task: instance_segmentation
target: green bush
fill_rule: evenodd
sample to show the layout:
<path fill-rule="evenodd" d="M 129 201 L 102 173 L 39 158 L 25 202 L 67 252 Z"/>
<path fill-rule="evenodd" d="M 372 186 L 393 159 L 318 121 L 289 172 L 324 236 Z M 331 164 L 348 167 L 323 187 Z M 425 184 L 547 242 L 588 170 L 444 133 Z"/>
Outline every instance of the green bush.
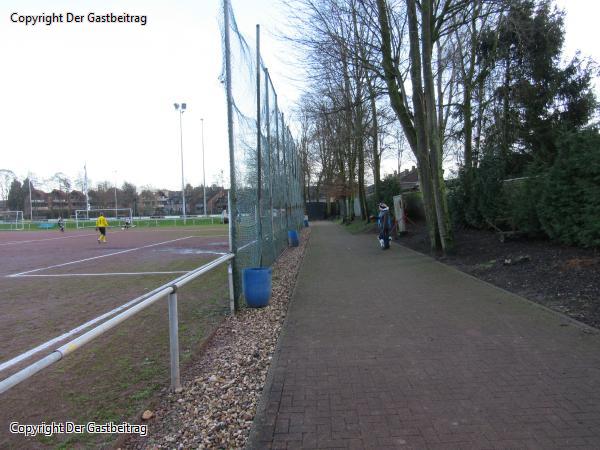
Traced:
<path fill-rule="evenodd" d="M 484 155 L 478 168 L 474 169 L 469 173 L 462 168 L 458 177 L 449 187 L 448 204 L 452 220 L 456 224 L 468 225 L 477 228 L 487 227 L 489 222 L 494 222 L 503 215 L 506 208 L 506 202 L 502 190 L 504 175 L 504 162 L 502 158 L 490 151 Z"/>
<path fill-rule="evenodd" d="M 492 152 L 489 152 L 483 156 L 476 174 L 474 185 L 474 190 L 477 194 L 476 209 L 473 213 L 473 217 L 466 217 L 471 220 L 473 225 L 477 225 L 476 220 L 480 220 L 479 224 L 482 226 L 488 226 L 488 222 L 496 222 L 498 218 L 505 217 L 506 205 L 506 200 L 503 194 L 503 181 L 505 177 L 505 163 L 502 157 Z"/>
<path fill-rule="evenodd" d="M 552 238 L 564 243 L 578 245 L 586 247 L 593 246 L 600 246 L 600 134 L 595 130 L 588 130 L 574 134 L 567 135 L 559 144 L 559 152 L 552 166 L 540 179 L 540 200 L 537 204 L 536 210 L 543 230 Z"/>
<path fill-rule="evenodd" d="M 529 235 L 538 235 L 541 231 L 541 226 L 536 211 L 536 202 L 539 201 L 540 194 L 539 177 L 532 172 L 530 175 L 516 180 L 511 180 L 503 182 L 503 196 L 506 208 L 506 216 L 514 228 Z"/>
<path fill-rule="evenodd" d="M 380 183 L 380 198 L 376 198 L 372 196 L 367 199 L 367 204 L 369 215 L 377 216 L 379 212 L 378 205 L 381 201 L 385 202 L 393 212 L 393 197 L 399 194 L 401 190 L 398 177 L 392 174 L 388 174 Z"/>
<path fill-rule="evenodd" d="M 469 182 L 467 172 L 461 167 L 458 177 L 447 184 L 448 207 L 451 219 L 454 226 L 465 225 L 469 225 L 475 227 L 481 227 L 483 220 L 477 206 L 478 197 L 472 194 L 472 186 L 476 176 L 476 172 L 471 172 L 471 182 Z"/>
<path fill-rule="evenodd" d="M 423 203 L 422 194 L 420 191 L 412 191 L 408 192 L 403 192 L 402 196 L 405 207 L 405 212 L 408 218 L 414 220 L 418 219 L 423 220 L 425 219 L 424 207 Z"/>
<path fill-rule="evenodd" d="M 387 204 L 391 208 L 393 208 L 393 197 L 400 194 L 401 190 L 400 184 L 397 175 L 389 174 L 385 176 L 380 185 L 380 194 L 382 198 L 381 200 Z"/>
<path fill-rule="evenodd" d="M 504 172 L 502 159 L 493 155 L 485 155 L 477 169 L 473 170 L 471 184 L 467 181 L 467 174 L 461 170 L 458 178 L 449 184 L 449 208 L 455 224 L 463 224 L 475 227 L 486 227 L 488 221 L 494 223 L 506 221 L 516 229 L 531 235 L 543 233 L 552 239 L 567 244 L 587 247 L 600 245 L 600 135 L 597 130 L 591 129 L 564 135 L 558 143 L 558 153 L 551 167 L 540 164 L 531 164 L 521 180 L 503 181 Z"/>

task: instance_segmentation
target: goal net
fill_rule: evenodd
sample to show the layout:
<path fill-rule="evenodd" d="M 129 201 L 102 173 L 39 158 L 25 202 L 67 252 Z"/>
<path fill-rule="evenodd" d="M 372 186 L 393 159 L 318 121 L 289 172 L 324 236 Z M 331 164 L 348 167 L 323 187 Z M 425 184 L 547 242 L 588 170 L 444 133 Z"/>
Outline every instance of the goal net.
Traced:
<path fill-rule="evenodd" d="M 105 209 L 76 210 L 75 214 L 76 228 L 95 228 L 97 219 L 102 212 L 110 227 L 124 227 L 128 221 L 130 226 L 133 226 L 132 208 L 114 208 L 110 209 Z"/>
<path fill-rule="evenodd" d="M 0 230 L 23 230 L 24 226 L 23 211 L 0 211 Z"/>

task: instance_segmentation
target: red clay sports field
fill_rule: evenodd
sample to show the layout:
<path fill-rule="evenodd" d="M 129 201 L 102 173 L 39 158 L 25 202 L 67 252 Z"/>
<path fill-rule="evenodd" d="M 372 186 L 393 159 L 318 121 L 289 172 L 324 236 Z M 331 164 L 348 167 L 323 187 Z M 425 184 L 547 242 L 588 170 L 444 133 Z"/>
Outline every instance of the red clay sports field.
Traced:
<path fill-rule="evenodd" d="M 0 379 L 4 379 L 114 315 L 114 310 L 166 283 L 228 252 L 228 229 L 226 225 L 190 225 L 168 228 L 108 229 L 106 244 L 98 244 L 95 229 L 34 231 L 0 231 Z M 155 393 L 169 384 L 168 314 L 165 298 L 54 364 L 2 394 L 0 413 L 0 447 L 23 447 L 24 440 L 5 432 L 10 422 L 35 423 L 72 420 L 81 424 L 91 420 L 133 420 Z M 185 365 L 227 313 L 229 305 L 226 265 L 222 265 L 179 289 L 179 336 L 181 363 Z M 100 446 L 111 440 L 110 436 L 55 436 L 51 438 L 36 437 L 26 444 L 31 447 L 82 446 Z"/>
<path fill-rule="evenodd" d="M 227 226 L 198 226 L 154 229 L 144 228 L 108 230 L 107 243 L 99 244 L 96 239 L 98 234 L 92 229 L 75 230 L 62 233 L 55 230 L 34 232 L 0 232 L 0 293 L 2 313 L 0 317 L 0 364 L 38 344 L 65 332 L 142 294 L 151 286 L 156 287 L 228 252 Z"/>

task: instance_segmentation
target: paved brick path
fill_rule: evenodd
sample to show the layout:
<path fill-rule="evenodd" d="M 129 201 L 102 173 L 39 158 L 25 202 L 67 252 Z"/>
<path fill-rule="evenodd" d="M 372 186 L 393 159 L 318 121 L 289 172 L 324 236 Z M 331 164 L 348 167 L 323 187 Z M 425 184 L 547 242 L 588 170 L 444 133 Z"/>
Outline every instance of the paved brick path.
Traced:
<path fill-rule="evenodd" d="M 267 382 L 248 448 L 371 448 L 457 449 L 578 448 L 600 449 L 600 335 L 565 318 L 419 254 L 394 244 L 388 252 L 381 251 L 374 235 L 351 235 L 332 223 L 320 223 L 314 226 L 292 303 Z"/>

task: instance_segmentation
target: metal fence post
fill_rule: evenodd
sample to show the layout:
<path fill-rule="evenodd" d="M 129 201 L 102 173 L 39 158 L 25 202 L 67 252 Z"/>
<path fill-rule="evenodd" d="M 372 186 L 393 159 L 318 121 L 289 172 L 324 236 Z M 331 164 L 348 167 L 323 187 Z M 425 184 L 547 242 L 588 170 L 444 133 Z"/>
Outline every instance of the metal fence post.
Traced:
<path fill-rule="evenodd" d="M 238 232 L 236 224 L 238 216 L 235 162 L 234 131 L 233 126 L 233 104 L 232 85 L 231 66 L 230 43 L 230 0 L 223 0 L 224 18 L 225 64 L 227 103 L 228 138 L 230 173 L 230 189 L 228 195 L 230 247 L 232 253 L 237 254 L 237 234 Z M 235 303 L 236 309 L 239 305 L 239 286 L 237 265 L 234 261 L 234 267 L 236 275 L 234 279 L 234 287 Z"/>
<path fill-rule="evenodd" d="M 258 244 L 257 245 L 259 253 L 258 258 L 258 264 L 261 268 L 263 264 L 263 246 L 262 223 L 262 144 L 261 121 L 261 68 L 260 45 L 260 25 L 256 24 L 256 31 L 256 98 L 257 116 L 256 120 L 257 134 L 257 159 L 256 163 L 257 171 L 257 237 Z"/>
<path fill-rule="evenodd" d="M 230 311 L 232 316 L 235 315 L 235 297 L 233 277 L 233 265 L 231 259 L 228 263 L 228 283 L 229 287 L 230 307 Z"/>
<path fill-rule="evenodd" d="M 269 100 L 270 92 L 269 88 L 270 76 L 267 68 L 265 68 L 265 82 L 266 104 L 266 130 L 267 140 L 268 162 L 269 196 L 269 209 L 271 232 L 271 245 L 272 257 L 269 264 L 272 264 L 276 258 L 275 237 L 275 231 L 273 209 L 273 175 L 272 160 L 273 146 L 271 134 L 270 114 L 270 104 Z"/>
<path fill-rule="evenodd" d="M 173 286 L 173 292 L 168 295 L 169 325 L 170 347 L 170 354 L 171 388 L 173 390 L 179 389 L 181 385 L 179 367 L 179 353 L 178 330 L 177 296 L 177 290 L 176 286 Z"/>

